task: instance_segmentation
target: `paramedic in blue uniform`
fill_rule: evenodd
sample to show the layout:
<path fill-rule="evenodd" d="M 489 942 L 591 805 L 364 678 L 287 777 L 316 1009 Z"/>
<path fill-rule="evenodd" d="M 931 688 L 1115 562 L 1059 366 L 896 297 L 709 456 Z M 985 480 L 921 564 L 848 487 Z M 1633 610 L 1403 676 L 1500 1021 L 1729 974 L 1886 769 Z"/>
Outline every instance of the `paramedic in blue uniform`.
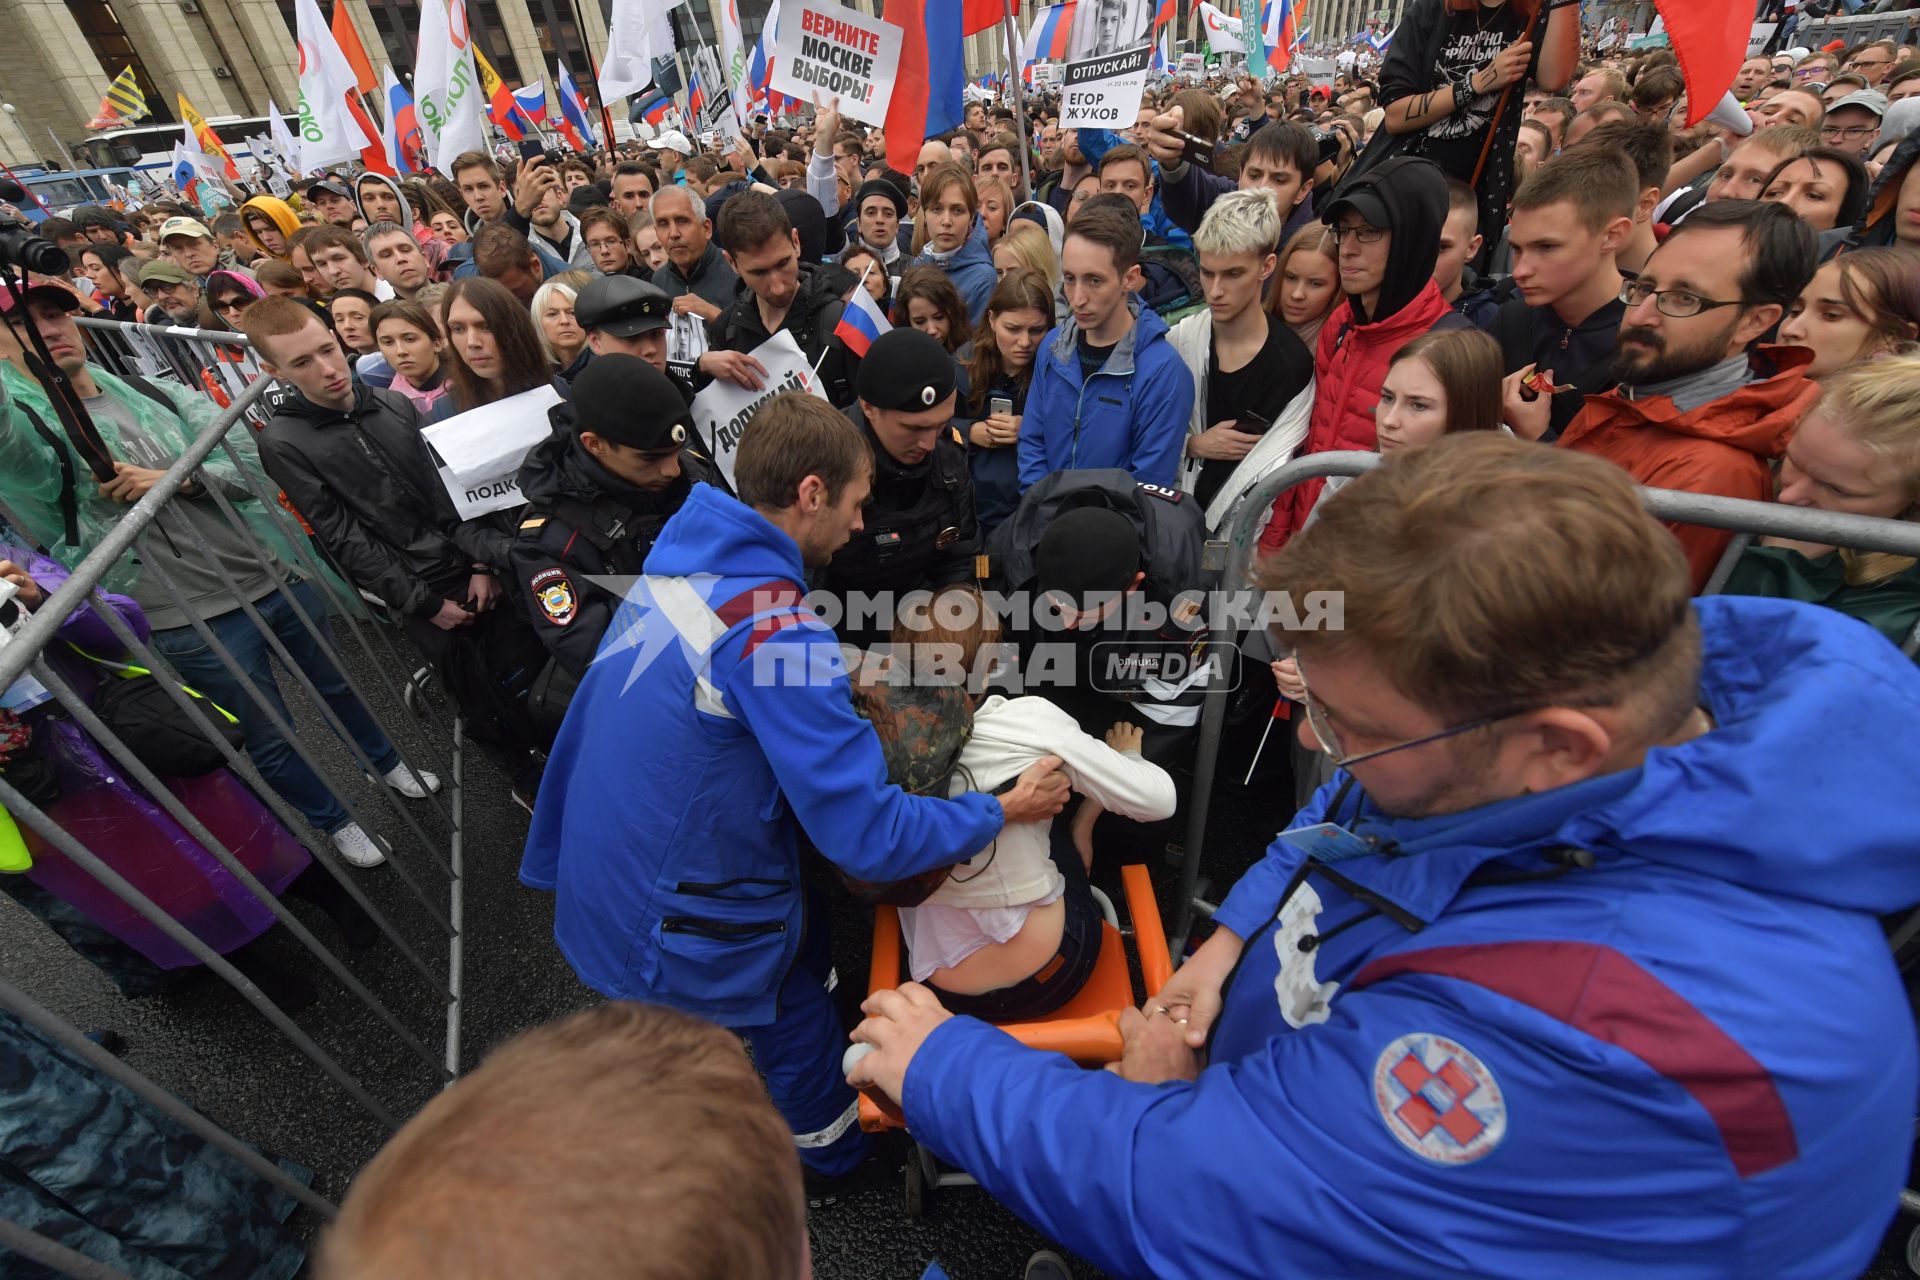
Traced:
<path fill-rule="evenodd" d="M 880 1046 L 851 1071 L 901 1101 L 910 1131 L 1030 1222 L 1118 1276 L 1839 1277 L 1859 1275 L 1881 1242 L 1909 1166 L 1916 1081 L 1915 1026 L 1878 917 L 1920 897 L 1920 856 L 1911 803 L 1920 768 L 1920 672 L 1878 633 L 1816 605 L 1722 596 L 1692 600 L 1680 544 L 1642 509 L 1626 474 L 1595 460 L 1475 431 L 1393 455 L 1321 507 L 1317 521 L 1256 573 L 1265 590 L 1344 592 L 1344 629 L 1280 634 L 1307 688 L 1304 738 L 1342 766 L 1218 907 L 1213 935 L 1143 1010 L 1123 1014 L 1119 1072 L 1086 1071 L 942 1009 L 918 986 L 874 994 L 855 1039 Z"/>
<path fill-rule="evenodd" d="M 836 637 L 801 601 L 801 584 L 858 530 L 872 475 L 871 451 L 859 428 L 819 398 L 792 392 L 767 402 L 744 431 L 735 466 L 737 499 L 699 483 L 660 533 L 573 698 L 542 783 L 521 870 L 523 883 L 556 892 L 555 940 L 581 980 L 608 997 L 662 1003 L 712 1019 L 742 1034 L 792 1130 L 817 1197 L 858 1166 L 870 1144 L 855 1123 L 855 1098 L 838 1069 L 845 1034 L 825 991 L 826 964 L 796 963 L 823 950 L 825 920 L 806 918 L 797 843 L 802 830 L 825 856 L 862 880 L 892 880 L 971 857 L 989 846 L 1004 823 L 1047 819 L 1065 805 L 1066 780 L 1055 757 L 1034 765 L 1005 796 L 915 797 L 890 784 L 874 729 L 855 713 Z"/>

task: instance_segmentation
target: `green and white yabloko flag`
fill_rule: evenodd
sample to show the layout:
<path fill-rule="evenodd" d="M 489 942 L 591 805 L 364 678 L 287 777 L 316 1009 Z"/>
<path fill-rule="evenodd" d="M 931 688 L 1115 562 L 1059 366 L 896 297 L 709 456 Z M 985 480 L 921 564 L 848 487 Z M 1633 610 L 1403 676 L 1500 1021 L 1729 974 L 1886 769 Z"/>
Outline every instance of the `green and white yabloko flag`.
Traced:
<path fill-rule="evenodd" d="M 453 159 L 463 152 L 487 149 L 480 82 L 475 67 L 465 0 L 422 0 L 414 85 L 417 119 L 430 163 L 446 173 Z"/>

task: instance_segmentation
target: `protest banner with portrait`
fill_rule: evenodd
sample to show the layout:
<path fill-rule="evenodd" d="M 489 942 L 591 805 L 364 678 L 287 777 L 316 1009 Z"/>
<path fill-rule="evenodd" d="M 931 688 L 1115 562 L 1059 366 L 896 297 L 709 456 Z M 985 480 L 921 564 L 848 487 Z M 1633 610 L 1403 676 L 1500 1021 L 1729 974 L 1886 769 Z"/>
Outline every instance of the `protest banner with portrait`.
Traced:
<path fill-rule="evenodd" d="M 1142 45 L 1112 56 L 1067 64 L 1063 81 L 1059 127 L 1065 129 L 1089 127 L 1119 130 L 1130 127 L 1136 118 L 1144 92 L 1146 75 L 1152 52 L 1151 45 Z"/>

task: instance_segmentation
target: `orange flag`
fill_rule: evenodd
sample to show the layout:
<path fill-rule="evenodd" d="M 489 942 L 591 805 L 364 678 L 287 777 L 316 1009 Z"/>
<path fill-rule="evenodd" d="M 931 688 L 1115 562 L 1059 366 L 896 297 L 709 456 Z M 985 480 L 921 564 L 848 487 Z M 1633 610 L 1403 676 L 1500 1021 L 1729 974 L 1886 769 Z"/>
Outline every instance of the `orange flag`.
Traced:
<path fill-rule="evenodd" d="M 375 94 L 379 84 L 366 51 L 348 12 L 346 0 L 335 0 L 331 21 L 331 30 L 337 44 L 354 72 L 359 92 L 363 94 Z"/>

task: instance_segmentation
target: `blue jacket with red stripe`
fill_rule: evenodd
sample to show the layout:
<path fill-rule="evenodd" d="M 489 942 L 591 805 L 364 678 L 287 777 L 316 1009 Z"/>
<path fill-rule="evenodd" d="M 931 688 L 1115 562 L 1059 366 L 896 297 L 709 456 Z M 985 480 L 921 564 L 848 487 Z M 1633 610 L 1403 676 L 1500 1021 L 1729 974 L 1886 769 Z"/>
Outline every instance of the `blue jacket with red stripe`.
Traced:
<path fill-rule="evenodd" d="M 803 924 L 798 841 L 802 829 L 828 858 L 861 879 L 889 881 L 968 857 L 990 844 L 1003 822 L 999 802 L 977 793 L 950 800 L 913 797 L 890 783 L 874 729 L 856 713 L 835 633 L 798 602 L 805 573 L 796 543 L 746 504 L 700 483 L 662 530 L 575 694 L 545 770 L 520 873 L 523 884 L 556 892 L 555 940 L 581 980 L 608 997 L 659 1002 L 739 1028 L 772 1023 L 777 993 L 800 944 Z"/>
<path fill-rule="evenodd" d="M 911 1130 L 1035 1225 L 1115 1273 L 1128 1276 L 1839 1277 L 1858 1275 L 1882 1238 L 1909 1164 L 1916 1088 L 1915 1026 L 1876 916 L 1920 899 L 1914 800 L 1920 772 L 1920 673 L 1870 628 L 1815 606 L 1721 597 L 1697 602 L 1706 653 L 1701 697 L 1718 727 L 1633 769 L 1459 813 L 1411 820 L 1385 816 L 1341 773 L 1293 824 L 1334 822 L 1367 842 L 1357 856 L 1324 861 L 1281 836 L 1225 900 L 1215 919 L 1249 941 L 1228 988 L 1208 1067 L 1194 1083 L 1145 1087 L 1022 1048 L 986 1024 L 959 1017 L 937 1028 L 910 1063 L 903 1104 Z"/>

